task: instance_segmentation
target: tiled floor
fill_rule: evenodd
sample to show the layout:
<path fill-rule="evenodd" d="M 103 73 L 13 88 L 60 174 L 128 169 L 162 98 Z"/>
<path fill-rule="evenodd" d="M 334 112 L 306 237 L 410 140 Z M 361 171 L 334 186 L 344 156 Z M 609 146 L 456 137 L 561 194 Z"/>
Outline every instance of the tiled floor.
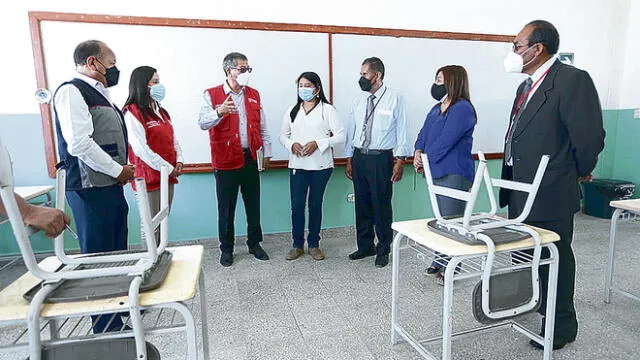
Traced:
<path fill-rule="evenodd" d="M 284 256 L 290 246 L 288 234 L 266 236 L 263 244 L 272 259 L 263 263 L 247 253 L 243 239 L 238 239 L 234 265 L 228 269 L 220 266 L 216 240 L 202 242 L 206 245 L 204 269 L 206 278 L 211 359 L 421 359 L 408 344 L 390 345 L 390 319 L 391 266 L 382 269 L 374 268 L 373 258 L 350 262 L 346 255 L 354 249 L 354 229 L 325 229 L 321 245 L 327 255 L 326 261 L 313 261 L 308 254 L 295 261 L 285 261 Z M 640 304 L 618 296 L 608 305 L 603 303 L 603 286 L 608 240 L 609 221 L 577 215 L 574 245 L 578 264 L 576 298 L 580 329 L 577 341 L 554 353 L 554 359 L 637 359 L 640 352 Z M 402 324 L 411 330 L 424 332 L 425 338 L 437 335 L 441 324 L 442 288 L 436 285 L 433 278 L 421 275 L 425 265 L 412 255 L 403 257 L 400 307 Z M 525 337 L 512 330 L 501 330 L 492 334 L 476 335 L 453 341 L 454 359 L 474 360 L 489 359 L 542 359 L 541 352 L 530 347 Z M 619 284 L 640 294 L 640 248 L 636 245 L 640 239 L 640 222 L 621 226 L 616 277 Z M 456 291 L 454 330 L 466 329 L 479 325 L 471 316 L 470 293 L 475 281 L 470 281 Z M 158 336 L 151 339 L 163 352 L 163 359 L 181 359 L 183 343 L 179 337 Z M 539 329 L 539 317 L 530 313 L 522 319 L 534 329 Z M 0 338 L 6 335 L 0 329 Z"/>

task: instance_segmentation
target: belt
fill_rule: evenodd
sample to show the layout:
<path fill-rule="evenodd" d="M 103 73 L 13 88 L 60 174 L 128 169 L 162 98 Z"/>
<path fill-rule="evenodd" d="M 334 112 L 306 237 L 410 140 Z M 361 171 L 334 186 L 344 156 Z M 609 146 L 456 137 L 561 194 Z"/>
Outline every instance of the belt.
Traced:
<path fill-rule="evenodd" d="M 388 152 L 392 152 L 392 149 L 382 149 L 384 150 L 369 149 L 355 148 L 356 151 L 364 155 L 380 155 Z"/>

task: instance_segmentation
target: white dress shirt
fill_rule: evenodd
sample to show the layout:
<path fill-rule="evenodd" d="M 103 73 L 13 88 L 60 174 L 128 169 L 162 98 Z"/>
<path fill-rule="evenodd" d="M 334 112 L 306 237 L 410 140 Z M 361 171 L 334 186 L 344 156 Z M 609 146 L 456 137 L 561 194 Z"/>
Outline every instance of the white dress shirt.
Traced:
<path fill-rule="evenodd" d="M 128 136 L 128 140 L 135 155 L 139 157 L 142 161 L 155 170 L 160 171 L 162 166 L 168 166 L 170 173 L 174 170 L 173 166 L 150 148 L 147 142 L 146 133 L 145 129 L 141 122 L 130 112 L 125 113 L 125 121 L 127 128 Z M 182 151 L 175 133 L 174 134 L 174 145 L 177 155 L 177 163 L 183 163 Z M 158 105 L 154 102 L 152 107 L 154 112 L 161 120 L 162 116 L 159 112 Z"/>
<path fill-rule="evenodd" d="M 244 104 L 245 97 L 244 88 L 238 93 L 233 92 L 227 82 L 225 81 L 223 88 L 225 95 L 231 94 L 231 98 L 236 107 L 239 118 L 239 132 L 242 148 L 249 148 L 247 132 L 247 119 L 245 103 Z M 221 118 L 213 107 L 209 93 L 206 90 L 203 94 L 203 103 L 200 110 L 198 123 L 202 130 L 207 130 L 215 126 L 220 122 Z M 266 116 L 261 105 L 260 116 L 260 131 L 263 142 L 264 157 L 272 157 L 272 149 L 271 138 L 267 129 Z"/>
<path fill-rule="evenodd" d="M 115 178 L 122 172 L 122 167 L 93 140 L 92 135 L 94 131 L 92 119 L 87 105 L 79 89 L 71 84 L 66 84 L 58 89 L 55 95 L 54 102 L 58 117 L 61 132 L 67 144 L 67 150 L 69 154 L 76 157 L 86 164 L 95 171 L 103 173 Z M 75 77 L 84 81 L 95 88 L 107 100 L 115 107 L 111 101 L 108 89 L 99 81 L 78 73 Z"/>
<path fill-rule="evenodd" d="M 541 80 L 542 76 L 546 76 L 547 72 L 556 61 L 556 57 L 552 55 L 552 57 L 539 67 L 530 77 L 532 81 L 532 87 L 527 99 L 527 103 L 529 102 L 539 86 L 545 80 Z"/>
<path fill-rule="evenodd" d="M 289 150 L 289 163 L 288 167 L 293 169 L 314 170 L 321 170 L 334 167 L 332 147 L 345 142 L 345 134 L 343 125 L 338 116 L 336 109 L 330 104 L 326 104 L 320 101 L 307 115 L 301 105 L 293 123 L 289 114 L 294 106 L 289 107 L 283 117 L 279 139 L 281 144 Z M 291 153 L 291 148 L 294 143 L 298 143 L 303 146 L 312 141 L 316 141 L 318 148 L 313 154 L 300 157 Z M 331 132 L 334 136 L 328 136 Z"/>
<path fill-rule="evenodd" d="M 406 105 L 403 96 L 395 90 L 383 85 L 375 94 L 374 104 L 375 110 L 372 118 L 371 141 L 368 148 L 372 150 L 394 150 L 394 156 L 410 156 L 413 152 L 408 140 L 408 125 L 406 117 Z M 367 92 L 362 92 L 349 113 L 346 125 L 347 135 L 345 146 L 345 157 L 353 157 L 354 147 L 362 148 L 364 140 L 363 127 L 365 119 L 368 99 L 371 93 Z"/>

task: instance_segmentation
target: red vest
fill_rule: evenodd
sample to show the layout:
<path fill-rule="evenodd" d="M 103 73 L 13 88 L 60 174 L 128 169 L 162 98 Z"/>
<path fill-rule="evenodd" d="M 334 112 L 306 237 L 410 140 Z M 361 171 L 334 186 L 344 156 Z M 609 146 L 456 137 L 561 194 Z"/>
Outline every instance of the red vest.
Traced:
<path fill-rule="evenodd" d="M 212 165 L 214 169 L 221 170 L 231 170 L 241 168 L 244 164 L 244 155 L 242 149 L 239 131 L 239 114 L 225 114 L 217 125 L 209 129 Z M 249 87 L 244 87 L 244 100 L 247 117 L 247 133 L 249 146 L 252 158 L 256 160 L 256 152 L 263 144 L 262 138 L 260 132 L 261 109 L 260 100 L 260 96 L 257 90 Z M 223 88 L 223 84 L 213 88 L 207 89 L 212 105 L 214 109 L 223 103 L 227 97 Z"/>
<path fill-rule="evenodd" d="M 153 111 L 151 118 L 146 118 L 135 104 L 130 104 L 123 108 L 124 113 L 129 112 L 144 126 L 147 143 L 151 150 L 159 155 L 171 165 L 176 166 L 177 158 L 177 154 L 174 143 L 174 131 L 171 123 L 169 114 L 162 108 L 159 109 L 160 117 Z M 129 162 L 135 166 L 135 178 L 141 177 L 145 179 L 147 191 L 152 191 L 160 189 L 160 172 L 152 168 L 135 154 L 129 144 Z M 169 182 L 173 184 L 179 183 L 176 177 L 169 177 Z M 132 182 L 132 186 L 135 191 L 135 182 Z"/>

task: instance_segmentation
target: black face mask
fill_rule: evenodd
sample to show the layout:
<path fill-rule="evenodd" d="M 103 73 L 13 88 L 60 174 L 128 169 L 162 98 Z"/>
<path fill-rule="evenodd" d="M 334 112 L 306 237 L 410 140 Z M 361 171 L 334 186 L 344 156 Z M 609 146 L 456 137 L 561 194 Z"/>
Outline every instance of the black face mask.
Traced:
<path fill-rule="evenodd" d="M 360 87 L 362 91 L 370 91 L 372 87 L 371 81 L 366 78 L 367 77 L 362 76 L 361 77 L 358 82 Z"/>
<path fill-rule="evenodd" d="M 105 74 L 102 75 L 106 77 L 105 78 L 107 83 L 107 87 L 111 87 L 117 85 L 119 78 L 120 72 L 115 65 L 111 68 L 107 68 L 103 63 L 96 59 L 97 62 L 102 65 L 105 69 Z"/>
<path fill-rule="evenodd" d="M 447 93 L 447 91 L 444 84 L 440 84 L 440 85 L 434 83 L 431 88 L 431 94 L 434 99 L 438 101 L 441 101 Z"/>
<path fill-rule="evenodd" d="M 114 66 L 110 68 L 107 68 L 104 76 L 105 76 L 107 84 L 107 87 L 111 87 L 117 85 L 117 84 L 119 80 L 120 71 L 118 70 L 116 66 Z"/>

